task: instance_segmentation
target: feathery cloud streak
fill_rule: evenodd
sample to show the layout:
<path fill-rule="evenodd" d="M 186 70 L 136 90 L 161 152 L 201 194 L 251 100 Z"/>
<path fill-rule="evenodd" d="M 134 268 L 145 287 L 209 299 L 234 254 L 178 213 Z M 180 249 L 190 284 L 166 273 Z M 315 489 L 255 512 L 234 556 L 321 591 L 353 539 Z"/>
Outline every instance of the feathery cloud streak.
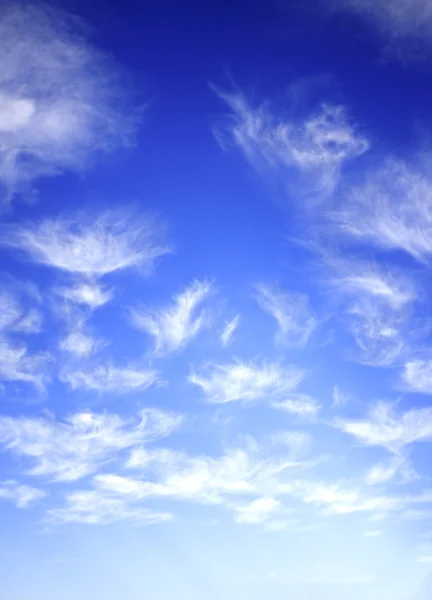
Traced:
<path fill-rule="evenodd" d="M 135 309 L 131 310 L 131 322 L 139 330 L 147 333 L 153 337 L 155 345 L 154 350 L 155 354 L 166 354 L 178 350 L 197 334 L 206 323 L 207 317 L 206 313 L 202 310 L 196 314 L 199 306 L 210 292 L 211 283 L 195 281 L 181 293 L 175 296 L 172 305 L 164 309 L 157 310 Z"/>
<path fill-rule="evenodd" d="M 304 119 L 290 120 L 272 111 L 268 103 L 253 108 L 241 92 L 224 92 L 213 86 L 213 90 L 228 106 L 232 112 L 222 126 L 213 128 L 216 138 L 224 149 L 232 145 L 237 146 L 257 169 L 268 168 L 287 173 L 290 177 L 287 183 L 291 184 L 295 174 L 299 178 L 296 192 L 302 191 L 314 195 L 327 195 L 334 191 L 338 183 L 341 169 L 345 163 L 366 152 L 370 145 L 367 139 L 359 134 L 349 120 L 342 106 L 323 104 L 319 111 Z"/>
<path fill-rule="evenodd" d="M 127 105 L 125 89 L 121 84 L 118 69 L 100 52 L 87 42 L 84 29 L 76 19 L 49 5 L 28 4 L 18 1 L 3 4 L 0 13 L 0 34 L 5 50 L 0 68 L 0 170 L 1 202 L 10 202 L 16 192 L 25 189 L 38 177 L 85 169 L 97 155 L 132 142 L 137 123 L 137 114 Z"/>

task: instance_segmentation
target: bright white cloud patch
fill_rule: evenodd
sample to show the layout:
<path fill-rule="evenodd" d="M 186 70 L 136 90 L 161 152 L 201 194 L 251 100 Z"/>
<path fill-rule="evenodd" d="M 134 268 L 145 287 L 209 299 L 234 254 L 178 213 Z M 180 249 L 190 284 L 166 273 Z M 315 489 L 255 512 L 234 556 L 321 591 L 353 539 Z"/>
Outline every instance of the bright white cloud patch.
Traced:
<path fill-rule="evenodd" d="M 313 316 L 309 308 L 309 302 L 307 297 L 301 294 L 289 293 L 275 286 L 269 286 L 261 284 L 256 286 L 257 300 L 260 307 L 268 314 L 276 320 L 278 328 L 277 340 L 285 343 L 302 346 L 306 344 L 310 336 L 317 325 L 317 321 Z"/>
<path fill-rule="evenodd" d="M 430 207 L 432 200 L 432 182 L 427 170 L 400 161 L 390 160 L 384 166 L 368 177 L 365 184 L 353 189 L 333 217 L 340 230 L 344 235 L 386 250 L 397 250 L 406 252 L 420 261 L 426 261 L 432 252 L 432 218 Z"/>
<path fill-rule="evenodd" d="M 28 473 L 35 476 L 40 476 L 58 481 L 75 481 L 97 470 L 100 465 L 117 457 L 120 452 L 137 445 L 167 436 L 179 425 L 181 420 L 179 416 L 154 409 L 144 409 L 139 415 L 138 419 L 132 420 L 124 419 L 115 414 L 103 413 L 76 413 L 64 421 L 58 421 L 48 418 L 19 418 L 0 416 L 0 445 L 14 455 L 28 459 L 32 465 Z"/>
<path fill-rule="evenodd" d="M 200 305 L 210 292 L 211 286 L 208 282 L 195 281 L 182 292 L 175 296 L 171 305 L 163 309 L 135 309 L 131 311 L 131 321 L 136 328 L 147 333 L 154 338 L 155 346 L 153 351 L 157 354 L 165 354 L 178 350 L 189 340 L 196 336 L 202 327 L 206 324 L 207 316 L 203 310 L 199 310 Z"/>
<path fill-rule="evenodd" d="M 280 502 L 270 497 L 263 497 L 255 500 L 249 504 L 238 507 L 236 510 L 238 514 L 236 519 L 238 523 L 258 524 L 267 520 L 280 506 Z"/>
<path fill-rule="evenodd" d="M 11 501 L 19 508 L 27 508 L 34 503 L 46 496 L 45 492 L 41 490 L 25 485 L 20 484 L 12 480 L 0 482 L 0 499 Z"/>
<path fill-rule="evenodd" d="M 409 391 L 426 394 L 432 394 L 432 361 L 428 360 L 416 360 L 407 362 L 405 365 L 402 377 L 404 385 Z"/>
<path fill-rule="evenodd" d="M 12 342 L 8 340 L 0 338 L 0 380 L 12 382 L 15 381 L 28 383 L 33 385 L 38 388 L 42 389 L 48 380 L 47 371 L 51 357 L 46 353 L 41 352 L 37 353 L 30 353 L 26 345 L 20 342 Z"/>
<path fill-rule="evenodd" d="M 144 215 L 133 217 L 120 211 L 108 211 L 94 218 L 89 214 L 80 213 L 74 218 L 47 219 L 39 223 L 3 228 L 1 244 L 21 251 L 33 261 L 68 273 L 90 277 L 101 277 L 110 273 L 130 268 L 150 269 L 157 258 L 167 253 L 168 249 L 161 241 L 160 227 L 151 219 Z"/>
<path fill-rule="evenodd" d="M 363 419 L 337 419 L 335 423 L 336 427 L 355 437 L 364 444 L 372 446 L 381 446 L 393 452 L 398 452 L 412 443 L 432 440 L 432 407 L 411 409 L 401 414 L 397 414 L 391 404 L 380 402 L 371 408 L 368 415 Z"/>
<path fill-rule="evenodd" d="M 156 371 L 134 365 L 124 366 L 118 366 L 109 363 L 91 368 L 84 367 L 76 370 L 64 369 L 60 374 L 60 379 L 67 384 L 74 390 L 83 390 L 110 393 L 124 393 L 143 390 L 158 383 L 158 375 Z"/>
<path fill-rule="evenodd" d="M 222 347 L 227 347 L 232 341 L 234 334 L 238 327 L 240 320 L 240 315 L 236 315 L 231 321 L 227 322 L 220 336 L 220 340 Z"/>
<path fill-rule="evenodd" d="M 313 419 L 317 414 L 320 409 L 320 405 L 316 400 L 305 394 L 296 393 L 292 394 L 289 394 L 289 397 L 281 401 L 273 403 L 273 407 L 293 415 L 306 418 Z"/>
<path fill-rule="evenodd" d="M 229 93 L 213 88 L 216 93 L 228 106 L 232 111 L 223 126 L 214 130 L 216 138 L 224 148 L 234 145 L 240 148 L 250 162 L 259 169 L 269 168 L 288 174 L 287 183 L 292 187 L 294 175 L 298 177 L 296 192 L 302 191 L 315 195 L 331 194 L 337 186 L 341 170 L 345 163 L 364 153 L 370 147 L 367 139 L 357 132 L 355 127 L 350 122 L 343 107 L 324 103 L 318 111 L 303 119 L 288 119 L 272 110 L 268 102 L 254 108 L 242 93 L 238 92 Z"/>
<path fill-rule="evenodd" d="M 1 200 L 9 203 L 15 192 L 26 188 L 38 177 L 56 174 L 64 171 L 85 169 L 94 157 L 131 142 L 137 122 L 135 113 L 127 107 L 125 89 L 109 60 L 87 42 L 79 22 L 51 6 L 11 2 L 3 4 L 0 13 L 0 37 L 5 51 L 0 68 L 0 174 Z"/>
<path fill-rule="evenodd" d="M 195 372 L 189 376 L 189 381 L 201 388 L 209 402 L 216 403 L 224 403 L 236 401 L 274 400 L 293 391 L 299 385 L 303 378 L 303 372 L 295 367 L 281 365 L 277 363 L 249 363 L 238 361 L 227 364 L 213 364 L 199 372 Z"/>
<path fill-rule="evenodd" d="M 346 258 L 333 258 L 326 261 L 331 270 L 331 284 L 341 296 L 345 306 L 343 320 L 353 336 L 360 351 L 357 361 L 373 366 L 388 366 L 399 360 L 403 354 L 408 354 L 410 343 L 415 333 L 409 319 L 412 308 L 418 294 L 414 283 L 405 275 L 374 263 Z"/>
<path fill-rule="evenodd" d="M 63 287 L 56 290 L 57 294 L 67 301 L 94 309 L 102 306 L 111 300 L 113 296 L 113 292 L 112 289 L 108 289 L 101 286 L 97 283 L 84 281 L 85 282 L 78 282 L 68 287 Z"/>

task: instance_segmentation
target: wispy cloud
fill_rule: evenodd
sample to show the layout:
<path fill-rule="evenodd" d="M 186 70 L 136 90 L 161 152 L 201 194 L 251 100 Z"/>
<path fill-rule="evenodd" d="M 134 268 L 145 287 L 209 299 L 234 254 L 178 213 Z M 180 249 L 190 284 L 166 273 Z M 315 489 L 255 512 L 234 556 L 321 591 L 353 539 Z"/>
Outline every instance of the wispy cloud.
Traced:
<path fill-rule="evenodd" d="M 114 290 L 103 287 L 96 282 L 80 281 L 81 282 L 76 282 L 68 287 L 61 287 L 56 290 L 56 293 L 66 301 L 94 309 L 98 308 L 112 300 Z"/>
<path fill-rule="evenodd" d="M 41 476 L 57 481 L 74 481 L 96 471 L 100 465 L 117 457 L 120 452 L 137 445 L 168 436 L 180 424 L 181 418 L 173 414 L 154 409 L 145 409 L 140 412 L 137 420 L 127 420 L 115 414 L 105 413 L 77 413 L 63 421 L 58 421 L 48 418 L 19 418 L 0 416 L 0 446 L 17 456 L 27 458 L 32 465 L 28 473 L 35 476 Z"/>
<path fill-rule="evenodd" d="M 261 284 L 256 286 L 256 298 L 259 305 L 264 311 L 276 320 L 278 327 L 277 341 L 300 346 L 304 346 L 313 332 L 317 325 L 317 321 L 310 311 L 308 298 L 305 295 L 293 293 L 289 293 L 276 286 L 270 286 Z"/>
<path fill-rule="evenodd" d="M 72 274 L 90 277 L 100 277 L 116 271 L 132 268 L 150 269 L 156 259 L 170 251 L 162 242 L 160 226 L 152 219 L 144 215 L 134 217 L 121 211 L 107 211 L 97 216 L 81 213 L 72 218 L 48 219 L 40 222 L 19 226 L 3 227 L 1 245 L 19 250 L 35 262 Z"/>
<path fill-rule="evenodd" d="M 68 384 L 72 390 L 83 390 L 110 393 L 124 393 L 136 391 L 141 391 L 157 383 L 158 381 L 158 373 L 153 370 L 135 365 L 119 366 L 110 363 L 74 370 L 68 367 L 62 370 L 59 376 L 61 381 Z"/>
<path fill-rule="evenodd" d="M 342 106 L 323 104 L 318 111 L 303 119 L 288 119 L 273 110 L 268 102 L 255 107 L 250 104 L 244 94 L 238 91 L 226 92 L 212 86 L 217 95 L 226 103 L 232 112 L 221 126 L 213 129 L 216 138 L 224 149 L 233 145 L 238 147 L 249 161 L 258 169 L 268 168 L 287 174 L 287 184 L 294 188 L 293 181 L 297 177 L 295 190 L 318 196 L 333 192 L 338 183 L 341 169 L 346 162 L 364 153 L 370 147 L 367 139 L 357 132 L 355 127 L 349 120 Z"/>
<path fill-rule="evenodd" d="M 137 507 L 121 498 L 114 498 L 106 495 L 96 490 L 90 491 L 77 491 L 68 494 L 66 498 L 66 506 L 64 507 L 51 509 L 47 511 L 48 521 L 56 523 L 83 523 L 97 525 L 110 523 L 123 520 L 129 520 L 138 521 L 142 524 L 150 525 L 168 521 L 172 518 L 170 514 L 166 512 L 156 512 L 147 508 Z"/>
<path fill-rule="evenodd" d="M 365 474 L 365 483 L 369 485 L 380 485 L 389 481 L 393 480 L 399 475 L 399 482 L 407 483 L 417 478 L 417 475 L 405 456 L 401 455 L 390 456 L 388 460 L 373 465 Z"/>
<path fill-rule="evenodd" d="M 339 294 L 345 305 L 343 319 L 354 338 L 360 351 L 359 362 L 373 366 L 388 366 L 401 359 L 403 355 L 408 353 L 416 335 L 410 315 L 418 294 L 415 284 L 404 274 L 373 262 L 360 261 L 354 258 L 335 258 L 326 257 L 326 264 L 331 269 L 330 284 Z"/>
<path fill-rule="evenodd" d="M 325 6 L 337 10 L 350 11 L 362 17 L 376 28 L 386 42 L 386 49 L 398 58 L 404 62 L 410 59 L 424 59 L 426 50 L 430 49 L 431 36 L 430 32 L 432 23 L 432 5 L 430 0 L 333 0 Z"/>
<path fill-rule="evenodd" d="M 400 452 L 404 447 L 416 442 L 432 441 L 432 408 L 414 408 L 398 415 L 391 404 L 380 401 L 371 408 L 368 415 L 362 419 L 338 419 L 334 422 L 336 427 L 358 439 L 362 443 L 366 445 L 383 447 L 392 452 Z"/>
<path fill-rule="evenodd" d="M 236 521 L 240 523 L 253 524 L 259 524 L 269 519 L 280 507 L 280 502 L 274 498 L 268 497 L 263 497 L 257 499 L 246 505 L 243 505 L 236 508 L 237 516 Z"/>
<path fill-rule="evenodd" d="M 10 480 L 6 481 L 0 482 L 0 499 L 12 501 L 18 508 L 27 508 L 34 503 L 46 496 L 46 493 L 42 490 L 18 483 L 17 481 Z"/>
<path fill-rule="evenodd" d="M 154 350 L 155 354 L 165 354 L 178 350 L 186 344 L 188 340 L 193 339 L 207 322 L 207 313 L 203 310 L 199 311 L 198 307 L 208 295 L 211 288 L 211 283 L 195 281 L 182 292 L 176 295 L 171 305 L 163 309 L 135 309 L 131 311 L 131 322 L 139 330 L 147 333 L 153 337 L 155 345 Z"/>
<path fill-rule="evenodd" d="M 426 394 L 432 394 L 432 360 L 414 360 L 406 363 L 403 370 L 402 379 L 403 385 L 408 391 Z"/>
<path fill-rule="evenodd" d="M 12 342 L 4 338 L 0 338 L 0 380 L 9 381 L 19 381 L 31 384 L 40 389 L 42 389 L 48 380 L 47 371 L 51 358 L 48 353 L 41 352 L 32 354 L 28 352 L 27 346 L 20 342 Z"/>
<path fill-rule="evenodd" d="M 24 307 L 18 293 L 9 289 L 5 286 L 0 293 L 0 332 L 14 332 L 28 334 L 35 334 L 41 331 L 43 319 L 42 314 L 38 308 L 34 307 Z"/>
<path fill-rule="evenodd" d="M 301 383 L 304 373 L 300 370 L 291 366 L 283 366 L 278 363 L 258 363 L 237 361 L 229 364 L 211 364 L 199 373 L 192 373 L 189 377 L 189 382 L 201 388 L 209 402 L 216 403 L 224 403 L 241 400 L 246 401 L 264 400 L 272 401 L 293 391 Z"/>
<path fill-rule="evenodd" d="M 432 252 L 432 218 L 430 210 L 430 204 L 432 196 L 432 182 L 426 169 L 396 160 L 389 160 L 383 167 L 368 176 L 366 183 L 352 190 L 340 208 L 333 214 L 333 218 L 339 229 L 344 235 L 389 251 L 394 250 L 405 251 L 418 260 L 423 262 L 427 260 Z"/>
<path fill-rule="evenodd" d="M 238 327 L 240 320 L 240 316 L 236 315 L 233 319 L 226 323 L 224 327 L 220 336 L 220 341 L 223 348 L 227 347 L 232 341 L 233 336 Z"/>
<path fill-rule="evenodd" d="M 294 415 L 308 419 L 314 419 L 319 411 L 321 406 L 315 399 L 305 394 L 297 393 L 290 393 L 287 398 L 272 404 L 273 407 L 288 413 Z"/>
<path fill-rule="evenodd" d="M 3 3 L 0 13 L 0 36 L 7 50 L 0 67 L 0 180 L 4 191 L 2 201 L 9 202 L 15 193 L 28 187 L 36 178 L 71 170 L 75 171 L 85 169 L 96 156 L 132 142 L 137 122 L 137 115 L 128 105 L 126 88 L 121 82 L 117 68 L 106 57 L 87 42 L 84 29 L 75 17 L 71 17 L 49 5 L 18 2 Z"/>

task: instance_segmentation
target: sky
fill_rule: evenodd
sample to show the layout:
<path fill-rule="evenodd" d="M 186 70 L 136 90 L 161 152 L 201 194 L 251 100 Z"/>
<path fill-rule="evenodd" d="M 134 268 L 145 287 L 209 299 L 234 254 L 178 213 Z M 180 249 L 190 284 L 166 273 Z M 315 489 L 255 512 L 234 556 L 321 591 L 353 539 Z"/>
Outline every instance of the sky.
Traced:
<path fill-rule="evenodd" d="M 432 251 L 432 0 L 289 0 L 209 2 L 67 0 L 50 3 L 0 2 L 0 557 L 0 576 L 3 600 L 168 600 L 429 600 L 432 594 L 432 379 L 430 274 Z"/>

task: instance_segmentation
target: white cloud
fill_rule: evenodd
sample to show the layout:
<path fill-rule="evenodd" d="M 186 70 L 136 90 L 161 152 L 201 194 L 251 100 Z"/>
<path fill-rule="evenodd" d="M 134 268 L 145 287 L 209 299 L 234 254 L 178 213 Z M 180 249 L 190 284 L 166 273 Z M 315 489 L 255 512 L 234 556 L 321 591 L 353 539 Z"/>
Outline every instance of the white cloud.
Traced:
<path fill-rule="evenodd" d="M 334 191 L 338 183 L 341 169 L 345 163 L 365 152 L 369 147 L 368 141 L 358 133 L 347 117 L 345 109 L 341 106 L 323 104 L 318 111 L 304 119 L 288 119 L 273 112 L 268 102 L 256 107 L 251 106 L 245 96 L 239 92 L 227 93 L 213 87 L 218 96 L 228 105 L 232 112 L 221 127 L 214 129 L 214 134 L 223 148 L 233 145 L 239 147 L 249 161 L 258 169 L 269 168 L 287 174 L 287 182 L 292 188 L 296 174 L 298 178 L 296 189 L 297 194 L 301 191 L 317 195 L 328 194 Z"/>
<path fill-rule="evenodd" d="M 197 313 L 198 307 L 209 294 L 211 286 L 208 282 L 195 281 L 182 292 L 174 297 L 173 303 L 168 308 L 156 310 L 136 309 L 131 311 L 131 321 L 136 328 L 149 334 L 154 338 L 155 346 L 154 350 L 156 354 L 164 354 L 176 351 L 182 347 L 199 332 L 206 323 L 207 317 L 206 313 L 202 310 Z"/>
<path fill-rule="evenodd" d="M 240 316 L 236 315 L 231 321 L 227 322 L 220 336 L 220 340 L 222 347 L 227 347 L 232 341 L 233 336 L 235 332 L 238 327 L 240 320 Z"/>
<path fill-rule="evenodd" d="M 59 342 L 59 349 L 79 357 L 84 357 L 88 356 L 94 352 L 98 344 L 93 338 L 82 331 L 78 329 L 78 330 L 70 332 Z"/>
<path fill-rule="evenodd" d="M 400 480 L 405 483 L 417 478 L 416 474 L 407 460 L 403 455 L 391 456 L 388 460 L 373 465 L 366 473 L 364 479 L 366 484 L 371 485 L 379 485 L 394 479 L 398 475 L 400 476 Z"/>
<path fill-rule="evenodd" d="M 0 332 L 10 331 L 19 333 L 32 334 L 41 332 L 43 318 L 41 312 L 35 308 L 31 308 L 25 309 L 17 293 L 4 287 L 0 292 Z"/>
<path fill-rule="evenodd" d="M 270 516 L 280 508 L 280 502 L 274 498 L 268 497 L 264 497 L 254 500 L 249 504 L 237 507 L 236 510 L 237 514 L 236 521 L 240 523 L 251 524 L 258 524 L 262 523 L 270 518 Z"/>
<path fill-rule="evenodd" d="M 417 557 L 417 562 L 422 563 L 432 563 L 432 555 L 422 555 Z"/>
<path fill-rule="evenodd" d="M 73 274 L 90 277 L 101 277 L 110 273 L 129 268 L 137 268 L 150 269 L 156 259 L 170 251 L 161 242 L 161 232 L 155 221 L 145 216 L 129 215 L 120 211 L 107 211 L 96 217 L 82 213 L 73 218 L 47 219 L 43 221 L 20 226 L 3 227 L 1 245 L 8 247 L 15 248 L 26 254 L 35 262 Z"/>
<path fill-rule="evenodd" d="M 216 364 L 210 365 L 199 374 L 194 373 L 188 377 L 189 381 L 201 388 L 209 402 L 216 403 L 224 403 L 242 400 L 246 401 L 263 400 L 273 401 L 293 391 L 299 384 L 303 377 L 303 372 L 291 366 L 286 367 L 276 363 L 249 363 L 237 361 L 229 364 Z"/>
<path fill-rule="evenodd" d="M 403 384 L 410 392 L 415 392 L 425 394 L 432 394 L 432 360 L 413 360 L 415 361 L 410 361 L 405 364 L 402 376 Z"/>
<path fill-rule="evenodd" d="M 351 11 L 364 18 L 374 26 L 387 42 L 386 48 L 404 62 L 409 59 L 419 59 L 425 57 L 425 51 L 431 40 L 432 10 L 432 2 L 428 0 L 333 0 L 327 5 L 336 10 Z"/>
<path fill-rule="evenodd" d="M 29 354 L 27 347 L 24 343 L 11 342 L 5 339 L 0 338 L 0 380 L 9 381 L 19 381 L 31 384 L 38 388 L 42 389 L 48 380 L 47 371 L 51 356 L 46 353 L 41 352 L 33 354 Z"/>
<path fill-rule="evenodd" d="M 64 369 L 60 374 L 60 380 L 69 385 L 74 390 L 83 390 L 113 393 L 124 393 L 142 390 L 154 385 L 158 382 L 158 375 L 156 371 L 144 368 L 135 365 L 121 366 L 117 366 L 110 363 L 80 370 L 76 370 Z"/>
<path fill-rule="evenodd" d="M 110 523 L 122 520 L 131 520 L 138 521 L 142 524 L 149 525 L 168 521 L 172 518 L 170 514 L 165 512 L 155 512 L 146 508 L 136 507 L 120 498 L 109 497 L 93 490 L 91 491 L 78 491 L 68 494 L 66 498 L 66 506 L 61 508 L 57 508 L 47 511 L 48 520 L 57 523 L 71 523 L 104 524 Z"/>
<path fill-rule="evenodd" d="M 385 166 L 369 176 L 365 184 L 353 189 L 340 208 L 332 215 L 342 233 L 350 238 L 356 238 L 364 242 L 386 250 L 403 250 L 420 261 L 426 261 L 432 251 L 432 218 L 430 207 L 432 200 L 432 184 L 428 171 L 401 161 L 392 160 L 387 162 Z"/>
<path fill-rule="evenodd" d="M 44 491 L 25 485 L 20 484 L 12 480 L 0 482 L 0 499 L 12 501 L 19 508 L 28 508 L 30 505 L 46 496 Z"/>
<path fill-rule="evenodd" d="M 32 465 L 28 473 L 35 476 L 42 476 L 57 481 L 74 481 L 96 471 L 100 465 L 117 457 L 120 452 L 137 445 L 168 436 L 181 422 L 180 416 L 154 409 L 145 409 L 140 412 L 137 420 L 126 420 L 116 414 L 104 413 L 77 413 L 60 422 L 49 418 L 17 418 L 6 416 L 0 416 L 0 446 L 17 456 L 29 459 Z"/>
<path fill-rule="evenodd" d="M 26 188 L 38 177 L 56 174 L 64 171 L 85 169 L 94 157 L 130 142 L 137 123 L 136 114 L 126 106 L 127 93 L 114 67 L 107 58 L 86 41 L 83 29 L 77 19 L 47 5 L 31 5 L 20 2 L 11 2 L 2 5 L 0 13 L 0 37 L 6 49 L 0 68 L 0 179 L 3 189 L 3 201 L 9 202 L 16 192 Z"/>
<path fill-rule="evenodd" d="M 290 393 L 288 398 L 282 399 L 284 400 L 272 404 L 273 407 L 293 415 L 309 419 L 314 419 L 321 408 L 320 404 L 308 395 L 299 393 Z"/>
<path fill-rule="evenodd" d="M 339 419 L 335 420 L 335 426 L 345 432 L 355 437 L 365 445 L 376 446 L 381 446 L 393 452 L 400 452 L 403 448 L 415 442 L 432 441 L 432 408 L 428 407 L 419 409 L 413 408 L 400 415 L 396 414 L 391 404 L 380 402 L 371 408 L 368 415 L 363 419 L 352 420 L 348 419 Z"/>
<path fill-rule="evenodd" d="M 317 320 L 313 317 L 309 308 L 309 303 L 308 299 L 305 295 L 286 292 L 276 286 L 269 286 L 261 284 L 256 286 L 257 295 L 256 298 L 259 305 L 264 311 L 276 320 L 278 327 L 278 331 L 277 340 L 286 343 L 300 346 L 304 346 L 317 325 Z"/>
<path fill-rule="evenodd" d="M 360 351 L 357 361 L 372 366 L 389 366 L 407 354 L 416 333 L 409 319 L 411 308 L 418 295 L 415 285 L 405 274 L 379 265 L 375 263 L 340 257 L 325 257 L 326 265 L 331 268 L 330 284 L 341 295 L 345 305 L 343 320 L 353 336 Z"/>
<path fill-rule="evenodd" d="M 113 295 L 112 289 L 108 289 L 101 286 L 95 282 L 80 281 L 68 287 L 63 287 L 56 290 L 59 295 L 67 301 L 80 305 L 87 306 L 92 309 L 102 306 L 107 303 L 112 299 Z"/>
<path fill-rule="evenodd" d="M 362 537 L 367 538 L 374 538 L 381 537 L 383 534 L 384 533 L 380 530 L 366 530 L 362 533 Z"/>
<path fill-rule="evenodd" d="M 349 402 L 350 396 L 346 394 L 342 391 L 338 385 L 333 386 L 333 406 L 335 407 L 339 407 L 344 406 Z"/>

